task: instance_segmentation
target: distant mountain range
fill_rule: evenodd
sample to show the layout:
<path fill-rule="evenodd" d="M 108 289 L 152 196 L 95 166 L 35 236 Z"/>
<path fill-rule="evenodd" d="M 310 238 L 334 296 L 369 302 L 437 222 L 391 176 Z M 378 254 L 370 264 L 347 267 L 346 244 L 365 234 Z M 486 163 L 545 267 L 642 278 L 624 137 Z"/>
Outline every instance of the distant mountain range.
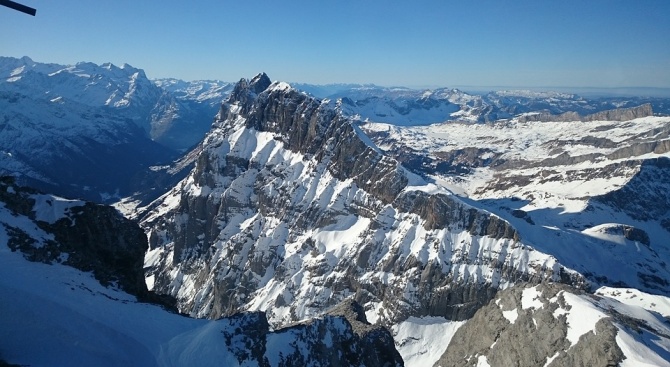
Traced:
<path fill-rule="evenodd" d="M 164 166 L 198 143 L 210 129 L 212 120 L 220 104 L 231 92 L 233 84 L 219 81 L 199 81 L 187 82 L 174 79 L 149 80 L 143 71 L 126 64 L 119 67 L 109 63 L 99 65 L 84 62 L 69 66 L 36 62 L 27 57 L 22 58 L 0 57 L 0 102 L 2 121 L 0 136 L 3 146 L 0 156 L 0 171 L 20 177 L 21 182 L 64 195 L 81 197 L 96 201 L 111 202 L 151 186 L 162 185 L 150 167 Z M 609 98 L 587 99 L 575 95 L 551 92 L 509 91 L 493 92 L 482 95 L 471 95 L 455 89 L 416 90 L 405 88 L 387 88 L 370 85 L 343 84 L 320 86 L 302 84 L 298 87 L 320 98 L 329 99 L 341 112 L 364 120 L 402 125 L 425 125 L 450 121 L 486 122 L 532 113 L 552 116 L 572 112 L 582 115 L 650 103 L 654 114 L 669 114 L 670 104 L 666 98 Z"/>
<path fill-rule="evenodd" d="M 37 63 L 26 57 L 20 59 L 0 57 L 0 141 L 2 145 L 0 156 L 0 172 L 17 176 L 20 182 L 42 188 L 62 195 L 80 197 L 100 202 L 109 202 L 137 191 L 145 180 L 150 180 L 145 172 L 151 172 L 148 167 L 169 163 L 181 153 L 200 141 L 211 124 L 212 117 L 227 92 L 228 84 L 219 82 L 203 82 L 181 83 L 165 80 L 153 82 L 148 79 L 143 71 L 124 64 L 121 68 L 110 64 L 79 63 L 72 66 Z"/>

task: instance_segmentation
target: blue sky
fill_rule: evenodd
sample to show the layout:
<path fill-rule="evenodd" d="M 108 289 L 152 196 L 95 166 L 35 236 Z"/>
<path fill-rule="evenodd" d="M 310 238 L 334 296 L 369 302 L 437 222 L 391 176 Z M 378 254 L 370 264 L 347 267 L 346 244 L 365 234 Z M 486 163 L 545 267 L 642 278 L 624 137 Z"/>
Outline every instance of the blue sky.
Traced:
<path fill-rule="evenodd" d="M 0 55 L 20 57 L 26 55 L 37 61 L 71 64 L 80 61 L 127 63 L 144 69 L 150 78 L 175 77 L 183 79 L 218 79 L 233 82 L 265 70 L 272 79 L 307 83 L 373 83 L 381 85 L 427 86 L 604 87 L 670 87 L 670 1 L 666 0 L 466 0 L 459 1 L 435 0 L 341 0 L 337 1 L 201 0 L 133 0 L 17 0 L 23 4 L 37 8 L 37 17 L 32 17 L 0 6 Z"/>

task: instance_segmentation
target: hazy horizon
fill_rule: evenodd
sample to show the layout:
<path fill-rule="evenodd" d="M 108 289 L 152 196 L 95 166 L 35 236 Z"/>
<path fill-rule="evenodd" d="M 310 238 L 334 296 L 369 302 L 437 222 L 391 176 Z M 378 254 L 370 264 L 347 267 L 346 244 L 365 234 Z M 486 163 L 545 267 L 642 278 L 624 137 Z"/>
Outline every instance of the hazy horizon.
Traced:
<path fill-rule="evenodd" d="M 213 0 L 204 0 L 196 3 L 168 0 L 159 3 L 127 1 L 96 2 L 33 0 L 25 4 L 38 9 L 35 18 L 0 6 L 0 51 L 5 56 L 29 56 L 37 61 L 70 64 L 82 61 L 119 64 L 126 63 L 144 69 L 150 78 L 172 77 L 187 80 L 210 79 L 233 81 L 265 71 L 272 79 L 314 84 L 344 83 L 417 86 L 511 86 L 525 88 L 670 88 L 670 48 L 664 46 L 670 38 L 670 1 L 654 0 L 634 3 L 620 0 L 566 1 L 561 2 L 521 0 L 507 3 L 490 0 L 473 2 L 401 1 L 390 3 L 381 0 L 325 2 L 292 1 L 280 2 L 261 0 L 225 3 Z"/>
<path fill-rule="evenodd" d="M 367 86 L 383 88 L 404 88 L 416 90 L 433 90 L 443 88 L 456 89 L 473 94 L 483 94 L 498 91 L 518 91 L 553 92 L 573 94 L 579 95 L 585 97 L 637 97 L 670 98 L 670 88 L 656 87 L 581 87 L 559 86 L 489 86 L 467 85 L 384 85 L 373 83 L 339 82 L 333 83 L 307 83 L 274 79 L 269 75 L 272 80 L 280 81 L 284 81 L 295 86 L 306 85 L 319 87 L 338 86 Z M 143 70 L 151 80 L 172 79 L 180 80 L 186 82 L 209 81 L 217 81 L 229 83 L 236 83 L 240 78 L 250 79 L 257 74 L 251 75 L 241 76 L 235 80 L 224 80 L 213 78 L 187 80 L 175 77 L 151 78 L 146 70 L 140 65 L 128 65 L 134 68 Z M 52 62 L 44 60 L 36 60 L 28 55 L 19 57 L 15 56 L 5 56 L 19 59 L 23 57 L 28 57 L 35 62 L 44 64 Z M 78 63 L 62 64 L 64 66 L 73 66 Z M 80 61 L 78 62 L 85 63 L 90 61 Z M 113 64 L 119 67 L 122 65 Z"/>

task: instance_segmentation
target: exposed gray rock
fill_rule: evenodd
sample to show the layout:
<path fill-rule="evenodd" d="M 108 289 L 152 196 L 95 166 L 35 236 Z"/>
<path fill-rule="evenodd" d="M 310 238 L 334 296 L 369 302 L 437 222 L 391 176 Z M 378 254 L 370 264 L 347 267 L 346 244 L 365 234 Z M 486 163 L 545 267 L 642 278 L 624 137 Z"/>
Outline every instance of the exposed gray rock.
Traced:
<path fill-rule="evenodd" d="M 337 178 L 343 180 L 351 178 L 361 187 L 386 203 L 391 202 L 407 183 L 407 179 L 400 168 L 398 162 L 380 154 L 360 139 L 355 131 L 356 127 L 347 119 L 328 106 L 313 98 L 294 89 L 269 91 L 259 96 L 257 102 L 251 99 L 265 82 L 253 84 L 248 85 L 241 81 L 231 96 L 230 101 L 237 101 L 243 106 L 250 105 L 254 107 L 242 107 L 243 111 L 247 110 L 252 111 L 247 118 L 247 126 L 260 131 L 267 131 L 275 133 L 288 149 L 315 156 L 319 161 L 329 161 L 329 170 Z M 219 115 L 230 117 L 225 103 Z M 240 96 L 240 100 L 235 100 L 236 96 Z"/>
<path fill-rule="evenodd" d="M 596 324 L 595 329 L 582 336 L 577 344 L 566 352 L 560 352 L 558 356 L 548 365 L 551 367 L 566 367 L 577 366 L 581 367 L 598 366 L 618 366 L 621 361 L 625 359 L 625 356 L 616 342 L 616 337 L 618 332 L 611 320 L 605 319 L 601 319 Z"/>
<path fill-rule="evenodd" d="M 584 121 L 628 121 L 633 119 L 642 117 L 653 116 L 652 106 L 650 103 L 646 103 L 637 107 L 626 108 L 604 111 L 588 115 L 584 117 Z"/>
<path fill-rule="evenodd" d="M 394 205 L 403 211 L 418 214 L 425 220 L 424 227 L 428 229 L 435 229 L 446 228 L 453 231 L 465 229 L 470 233 L 477 236 L 488 236 L 494 238 L 504 238 L 519 241 L 519 236 L 516 230 L 507 222 L 486 212 L 465 205 L 453 197 L 441 194 L 431 195 L 421 191 L 412 191 L 403 194 L 396 199 Z"/>
<path fill-rule="evenodd" d="M 362 306 L 351 300 L 347 300 L 333 308 L 323 316 L 305 323 L 276 331 L 278 339 L 285 335 L 297 335 L 298 342 L 293 354 L 285 353 L 281 356 L 280 366 L 310 365 L 333 366 L 383 366 L 388 367 L 404 365 L 402 358 L 395 348 L 394 341 L 390 332 L 385 328 L 381 326 L 370 325 L 367 321 Z M 310 341 L 308 345 L 311 350 L 306 354 L 299 347 L 301 340 Z M 274 339 L 268 339 L 268 343 L 273 343 Z"/>
<path fill-rule="evenodd" d="M 564 293 L 583 294 L 572 288 L 557 284 L 543 284 L 537 286 L 539 298 L 534 300 L 537 306 L 523 308 L 524 291 L 530 286 L 518 285 L 499 293 L 494 300 L 480 310 L 457 331 L 444 354 L 435 366 L 477 366 L 480 358 L 486 358 L 487 363 L 492 366 L 541 366 L 552 360 L 549 366 L 616 366 L 626 357 L 615 340 L 617 333 L 613 318 L 603 318 L 595 323 L 595 329 L 582 335 L 574 346 L 567 338 L 569 325 L 563 311 L 557 312 L 559 308 L 570 311 L 571 306 L 564 298 Z M 512 315 L 504 316 L 503 311 Z"/>

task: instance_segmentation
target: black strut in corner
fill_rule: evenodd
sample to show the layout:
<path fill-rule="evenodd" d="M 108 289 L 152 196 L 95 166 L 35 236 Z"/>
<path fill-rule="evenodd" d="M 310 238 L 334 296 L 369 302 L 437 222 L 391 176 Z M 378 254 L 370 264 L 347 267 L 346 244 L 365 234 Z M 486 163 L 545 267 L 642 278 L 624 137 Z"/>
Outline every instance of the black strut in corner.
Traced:
<path fill-rule="evenodd" d="M 34 16 L 36 15 L 36 9 L 15 2 L 10 0 L 0 0 L 0 5 L 5 6 L 18 11 Z"/>

